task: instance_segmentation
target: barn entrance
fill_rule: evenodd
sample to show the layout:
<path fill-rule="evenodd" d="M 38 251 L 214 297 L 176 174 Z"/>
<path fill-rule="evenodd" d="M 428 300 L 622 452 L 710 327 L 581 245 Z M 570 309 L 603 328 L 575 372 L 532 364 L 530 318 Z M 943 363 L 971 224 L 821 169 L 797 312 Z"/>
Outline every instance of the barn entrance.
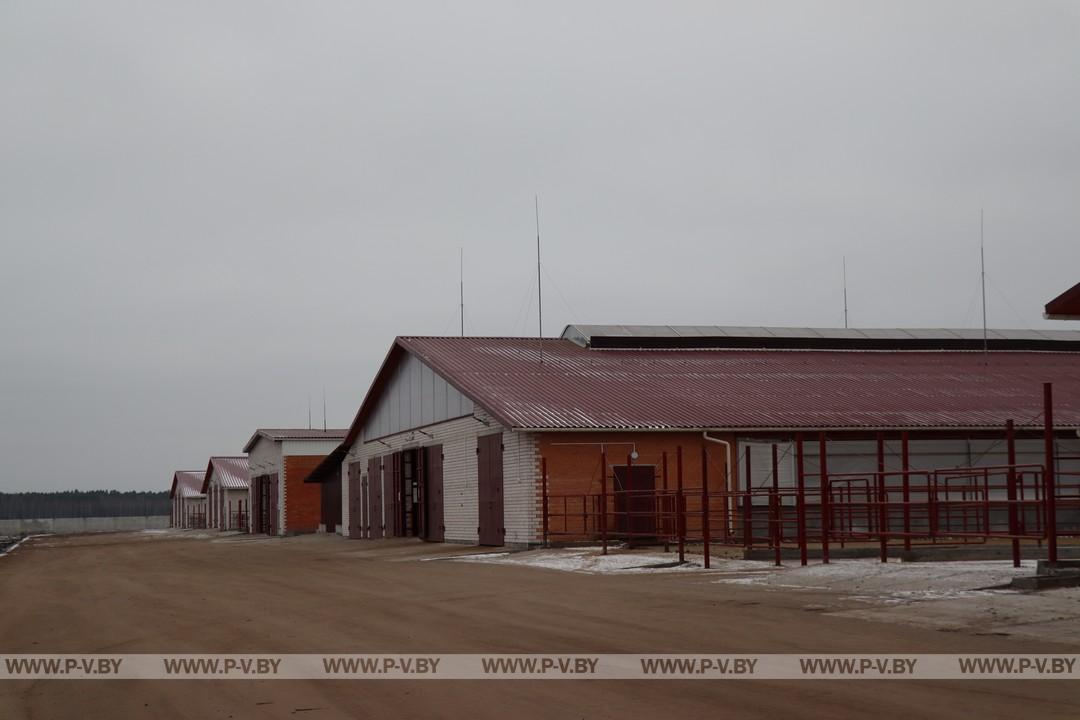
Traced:
<path fill-rule="evenodd" d="M 443 542 L 445 535 L 443 489 L 443 456 L 441 444 L 424 447 L 407 449 L 387 455 L 368 458 L 366 475 L 361 473 L 359 464 L 350 468 L 350 488 L 356 488 L 355 504 L 364 512 L 364 522 L 360 524 L 360 512 L 352 508 L 350 524 L 357 523 L 357 537 L 373 538 L 414 537 L 433 542 Z"/>
<path fill-rule="evenodd" d="M 423 538 L 428 541 L 435 542 L 443 542 L 445 533 L 444 518 L 443 489 L 443 454 L 441 445 L 427 447 L 423 449 L 423 482 L 421 488 L 423 515 Z"/>
<path fill-rule="evenodd" d="M 615 499 L 615 517 L 616 533 L 632 538 L 655 539 L 657 532 L 656 467 L 651 465 L 635 465 L 629 468 L 623 465 L 613 467 Z"/>
<path fill-rule="evenodd" d="M 479 436 L 477 449 L 478 469 L 478 544 L 483 545 L 500 546 L 504 544 L 503 457 L 502 434 Z"/>
<path fill-rule="evenodd" d="M 277 494 L 278 484 L 278 474 L 268 474 L 255 477 L 252 481 L 252 503 L 250 520 L 253 533 L 274 535 L 277 531 L 277 522 L 278 500 Z"/>

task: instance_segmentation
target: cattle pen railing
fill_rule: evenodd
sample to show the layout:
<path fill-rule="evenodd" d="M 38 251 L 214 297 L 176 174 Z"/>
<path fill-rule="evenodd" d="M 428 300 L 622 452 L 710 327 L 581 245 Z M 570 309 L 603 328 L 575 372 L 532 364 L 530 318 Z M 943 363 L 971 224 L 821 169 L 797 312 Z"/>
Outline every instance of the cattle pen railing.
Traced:
<path fill-rule="evenodd" d="M 858 473 L 828 473 L 825 437 L 821 434 L 821 473 L 804 472 L 802 435 L 796 434 L 796 487 L 779 487 L 774 445 L 772 486 L 733 490 L 726 486 L 710 487 L 707 451 L 702 447 L 700 482 L 688 486 L 683 475 L 683 450 L 676 447 L 673 474 L 666 451 L 660 458 L 662 487 L 633 489 L 634 456 L 626 456 L 626 465 L 609 468 L 602 452 L 600 492 L 550 493 L 546 458 L 541 459 L 543 542 L 599 541 L 605 554 L 611 542 L 676 546 L 682 562 L 688 545 L 701 545 L 706 568 L 710 566 L 710 547 L 771 548 L 779 565 L 783 549 L 798 549 L 801 564 L 806 564 L 811 544 L 819 548 L 823 562 L 829 562 L 830 549 L 851 544 L 878 545 L 881 562 L 886 562 L 890 544 L 908 550 L 915 546 L 946 544 L 982 544 L 991 540 L 1010 541 L 1014 564 L 1019 566 L 1022 542 L 1046 543 L 1051 561 L 1057 561 L 1057 538 L 1080 535 L 1080 473 L 1046 471 L 1045 465 L 1022 464 L 925 470 L 885 470 L 879 437 L 878 471 Z"/>

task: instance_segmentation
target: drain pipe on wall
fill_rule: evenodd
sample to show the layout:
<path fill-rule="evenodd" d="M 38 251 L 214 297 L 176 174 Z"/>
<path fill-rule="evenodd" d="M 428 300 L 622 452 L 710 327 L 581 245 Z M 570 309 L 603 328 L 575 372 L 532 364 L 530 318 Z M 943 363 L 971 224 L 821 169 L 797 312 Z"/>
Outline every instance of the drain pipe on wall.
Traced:
<path fill-rule="evenodd" d="M 730 442 L 710 436 L 707 431 L 703 431 L 702 434 L 705 441 L 721 444 L 725 447 L 726 454 L 725 463 L 725 496 L 730 498 L 730 506 L 728 500 L 725 500 L 724 524 L 725 532 L 727 532 L 729 519 L 734 517 L 737 511 L 736 499 L 730 495 L 731 491 L 732 463 L 732 448 Z"/>

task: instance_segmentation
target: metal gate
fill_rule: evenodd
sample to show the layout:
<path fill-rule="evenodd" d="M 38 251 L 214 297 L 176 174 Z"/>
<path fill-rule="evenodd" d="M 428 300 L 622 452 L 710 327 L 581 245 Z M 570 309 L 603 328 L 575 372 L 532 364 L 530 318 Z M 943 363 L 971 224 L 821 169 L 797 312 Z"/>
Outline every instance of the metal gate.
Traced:
<path fill-rule="evenodd" d="M 503 461 L 502 433 L 479 436 L 477 449 L 478 469 L 478 544 L 483 545 L 500 546 L 504 544 Z"/>
<path fill-rule="evenodd" d="M 382 457 L 374 457 L 369 459 L 368 472 L 369 483 L 368 490 L 368 506 L 366 536 L 373 539 L 384 537 L 384 526 L 382 502 Z"/>
<path fill-rule="evenodd" d="M 349 538 L 363 538 L 363 520 L 362 509 L 363 497 L 362 474 L 362 464 L 358 462 L 349 463 L 347 470 L 349 485 L 349 507 L 350 513 L 348 534 Z"/>
<path fill-rule="evenodd" d="M 443 457 L 441 444 L 424 448 L 423 498 L 424 502 L 424 539 L 433 542 L 443 542 L 445 533 L 444 520 L 443 489 Z"/>

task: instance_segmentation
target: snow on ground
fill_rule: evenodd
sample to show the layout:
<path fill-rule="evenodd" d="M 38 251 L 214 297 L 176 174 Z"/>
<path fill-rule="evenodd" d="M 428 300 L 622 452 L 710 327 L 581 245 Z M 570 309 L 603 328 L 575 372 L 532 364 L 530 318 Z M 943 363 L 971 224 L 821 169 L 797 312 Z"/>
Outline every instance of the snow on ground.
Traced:
<path fill-rule="evenodd" d="M 835 560 L 827 565 L 819 563 L 803 567 L 795 565 L 752 576 L 717 580 L 717 583 L 745 585 L 778 590 L 822 590 L 843 592 L 854 599 L 872 602 L 884 601 L 895 603 L 974 596 L 1002 591 L 998 586 L 1007 585 L 1013 577 L 1034 574 L 1035 561 L 1024 561 L 1021 568 L 1014 568 L 1011 561 L 964 561 L 946 562 L 884 563 L 870 559 L 850 560 Z"/>
<path fill-rule="evenodd" d="M 1010 591 L 999 589 L 1017 576 L 1033 574 L 1034 561 L 1025 561 L 1019 569 L 1012 567 L 1011 561 L 968 561 L 903 563 L 895 561 L 884 564 L 872 559 L 840 559 L 826 565 L 819 562 L 803 567 L 790 563 L 777 569 L 770 562 L 714 558 L 710 571 L 703 568 L 700 557 L 691 557 L 686 564 L 678 564 L 674 553 L 614 550 L 608 555 L 602 555 L 599 546 L 517 552 L 490 552 L 426 558 L 421 559 L 523 566 L 590 574 L 678 573 L 693 572 L 721 576 L 713 583 L 783 591 L 839 592 L 854 600 L 871 603 L 904 604 L 917 601 L 969 597 Z"/>
<path fill-rule="evenodd" d="M 656 552 L 626 552 L 615 549 L 605 556 L 599 547 L 529 551 L 525 552 L 504 552 L 460 555 L 441 558 L 425 558 L 429 560 L 443 559 L 465 562 L 487 563 L 524 566 L 590 574 L 618 573 L 623 574 L 643 573 L 706 572 L 699 559 L 692 559 L 683 564 L 678 564 L 676 555 Z M 768 563 L 759 561 L 729 560 L 713 560 L 713 572 L 736 572 L 759 571 L 768 568 Z"/>

